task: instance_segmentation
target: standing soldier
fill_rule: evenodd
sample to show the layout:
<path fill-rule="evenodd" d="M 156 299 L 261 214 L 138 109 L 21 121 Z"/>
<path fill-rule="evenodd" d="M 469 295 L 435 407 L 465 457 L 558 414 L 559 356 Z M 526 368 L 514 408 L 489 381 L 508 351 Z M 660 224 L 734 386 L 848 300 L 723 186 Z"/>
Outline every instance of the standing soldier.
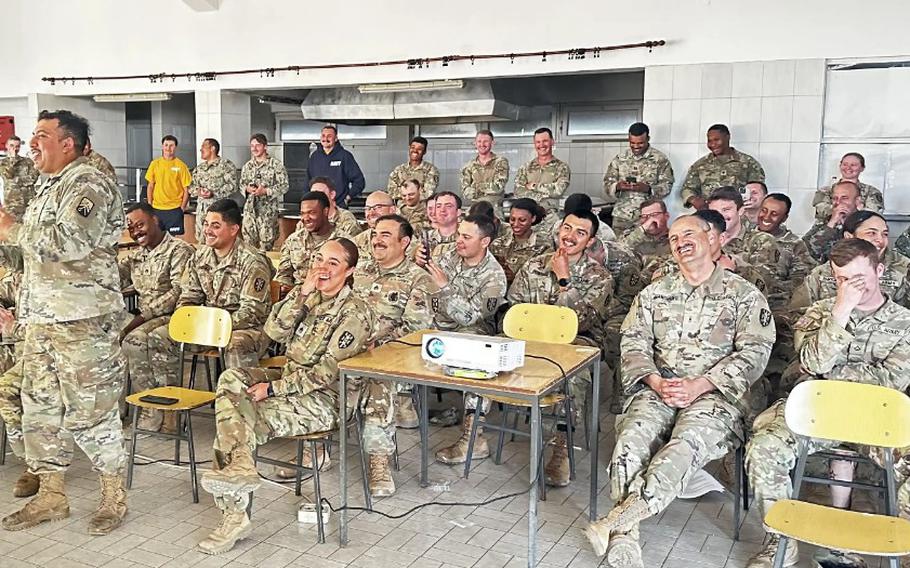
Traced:
<path fill-rule="evenodd" d="M 22 375 L 22 341 L 24 337 L 24 327 L 17 323 L 14 311 L 18 300 L 22 277 L 22 261 L 20 255 L 13 253 L 7 263 L 8 271 L 0 280 L 0 332 L 3 340 L 0 349 L 0 369 L 3 373 L 0 377 L 0 419 L 3 423 L 1 427 L 5 428 L 11 452 L 26 463 L 26 468 L 15 483 L 13 493 L 14 497 L 30 497 L 37 493 L 39 486 L 39 477 L 28 470 L 22 428 L 22 402 L 21 397 Z"/>
<path fill-rule="evenodd" d="M 387 192 L 396 202 L 400 201 L 400 189 L 406 181 L 412 179 L 416 179 L 422 184 L 422 198 L 425 199 L 435 192 L 439 182 L 439 172 L 437 167 L 431 163 L 424 160 L 428 145 L 427 139 L 421 136 L 416 136 L 410 140 L 407 162 L 398 166 L 390 173 L 387 186 Z"/>
<path fill-rule="evenodd" d="M 69 505 L 64 490 L 64 474 L 72 461 L 71 440 L 75 439 L 101 477 L 101 503 L 89 522 L 89 534 L 105 535 L 120 525 L 127 511 L 123 475 L 126 460 L 118 406 L 126 375 L 119 339 L 123 305 L 116 262 L 117 245 L 124 227 L 122 199 L 111 179 L 86 163 L 82 155 L 89 127 L 86 120 L 68 111 L 41 111 L 30 145 L 39 171 L 48 176 L 19 224 L 8 213 L 0 211 L 0 241 L 20 248 L 25 263 L 17 317 L 26 327 L 23 349 L 22 390 L 24 440 L 29 470 L 41 479 L 37 496 L 20 510 L 2 519 L 5 530 L 18 530 L 70 516 Z"/>
<path fill-rule="evenodd" d="M 90 139 L 87 139 L 83 155 L 88 161 L 88 163 L 103 173 L 111 177 L 116 185 L 117 179 L 116 172 L 108 159 L 96 151 L 93 150 Z"/>
<path fill-rule="evenodd" d="M 706 197 L 715 189 L 722 186 L 742 187 L 750 181 L 765 181 L 765 173 L 758 161 L 747 154 L 738 151 L 730 146 L 730 132 L 726 125 L 714 124 L 707 130 L 707 146 L 710 153 L 691 164 L 681 190 L 681 195 L 684 205 L 698 209 L 703 209 L 707 207 Z"/>
<path fill-rule="evenodd" d="M 865 169 L 865 159 L 862 154 L 855 152 L 849 152 L 842 157 L 839 163 L 840 177 L 835 177 L 833 183 L 816 191 L 813 199 L 816 221 L 823 222 L 828 219 L 834 206 L 833 197 L 833 186 L 844 181 L 855 183 L 859 191 L 862 208 L 881 213 L 884 211 L 883 195 L 878 188 L 860 181 L 859 176 Z"/>
<path fill-rule="evenodd" d="M 39 173 L 33 161 L 27 157 L 19 156 L 19 151 L 21 147 L 21 138 L 12 135 L 7 141 L 6 145 L 7 155 L 0 160 L 0 175 L 4 180 L 2 199 L 2 206 L 5 211 L 13 216 L 16 221 L 20 222 L 27 206 L 35 194 L 35 184 L 39 177 Z"/>
<path fill-rule="evenodd" d="M 604 191 L 607 197 L 614 197 L 616 202 L 613 208 L 613 229 L 619 237 L 637 225 L 641 203 L 649 199 L 662 199 L 668 195 L 674 183 L 674 172 L 667 156 L 650 145 L 649 129 L 646 124 L 639 122 L 631 125 L 628 134 L 629 149 L 618 154 L 610 163 L 604 176 Z"/>
<path fill-rule="evenodd" d="M 509 163 L 506 158 L 493 153 L 494 137 L 491 131 L 485 129 L 479 131 L 475 137 L 475 146 L 478 155 L 461 169 L 461 191 L 463 196 L 472 202 L 481 200 L 490 202 L 494 207 L 494 211 L 497 216 L 503 215 L 501 209 L 505 188 L 509 175 Z"/>
<path fill-rule="evenodd" d="M 194 169 L 192 173 L 192 182 L 188 189 L 190 196 L 197 198 L 195 218 L 195 238 L 198 243 L 204 243 L 203 230 L 206 213 L 213 202 L 220 199 L 229 197 L 238 190 L 237 169 L 234 163 L 229 159 L 220 157 L 220 144 L 215 138 L 205 138 L 202 143 L 200 149 L 200 156 L 202 160 Z"/>
<path fill-rule="evenodd" d="M 516 175 L 514 193 L 515 197 L 527 197 L 533 199 L 550 213 L 558 211 L 559 207 L 559 202 L 569 186 L 571 174 L 568 164 L 553 155 L 553 147 L 555 143 L 552 132 L 549 128 L 543 127 L 536 130 L 533 138 L 536 155 L 531 161 L 520 167 Z"/>
<path fill-rule="evenodd" d="M 243 210 L 242 237 L 252 247 L 265 251 L 271 250 L 278 235 L 278 222 L 279 210 L 289 186 L 287 171 L 281 162 L 268 154 L 267 139 L 265 135 L 258 133 L 252 136 L 250 140 L 251 158 L 242 168 L 240 179 L 240 189 L 247 195 Z"/>

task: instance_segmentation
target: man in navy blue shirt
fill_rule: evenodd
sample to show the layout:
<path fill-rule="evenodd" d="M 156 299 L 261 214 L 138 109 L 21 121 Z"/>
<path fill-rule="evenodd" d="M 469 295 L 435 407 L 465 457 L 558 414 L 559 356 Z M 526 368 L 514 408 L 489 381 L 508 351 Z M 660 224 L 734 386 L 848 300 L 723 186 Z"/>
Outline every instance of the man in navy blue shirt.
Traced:
<path fill-rule="evenodd" d="M 320 142 L 321 148 L 313 152 L 309 159 L 307 170 L 308 179 L 322 176 L 332 180 L 337 191 L 336 198 L 336 204 L 340 207 L 346 208 L 349 201 L 363 192 L 365 185 L 365 180 L 361 170 L 352 153 L 343 148 L 337 137 L 337 128 L 333 125 L 327 125 L 322 128 Z"/>

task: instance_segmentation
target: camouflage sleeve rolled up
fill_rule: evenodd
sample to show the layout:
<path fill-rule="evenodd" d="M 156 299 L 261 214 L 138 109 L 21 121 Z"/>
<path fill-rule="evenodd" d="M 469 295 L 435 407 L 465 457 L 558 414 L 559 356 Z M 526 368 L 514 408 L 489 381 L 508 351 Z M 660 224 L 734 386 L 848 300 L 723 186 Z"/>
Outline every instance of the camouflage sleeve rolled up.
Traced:
<path fill-rule="evenodd" d="M 830 300 L 814 303 L 794 325 L 794 347 L 799 356 L 802 369 L 812 374 L 822 375 L 831 371 L 834 367 L 846 363 L 849 350 L 848 348 L 854 336 L 843 327 L 836 323 L 831 315 L 831 307 L 834 301 Z"/>
<path fill-rule="evenodd" d="M 268 317 L 271 305 L 271 293 L 269 284 L 272 280 L 273 270 L 271 263 L 264 255 L 256 255 L 242 267 L 241 279 L 244 284 L 240 292 L 239 307 L 231 315 L 233 329 L 254 329 L 262 325 Z"/>
<path fill-rule="evenodd" d="M 168 278 L 170 282 L 170 287 L 166 292 L 155 295 L 147 302 L 143 302 L 145 308 L 140 314 L 147 321 L 157 317 L 172 314 L 176 307 L 181 294 L 181 284 L 186 267 L 193 254 L 193 248 L 189 246 L 176 246 L 168 260 Z"/>

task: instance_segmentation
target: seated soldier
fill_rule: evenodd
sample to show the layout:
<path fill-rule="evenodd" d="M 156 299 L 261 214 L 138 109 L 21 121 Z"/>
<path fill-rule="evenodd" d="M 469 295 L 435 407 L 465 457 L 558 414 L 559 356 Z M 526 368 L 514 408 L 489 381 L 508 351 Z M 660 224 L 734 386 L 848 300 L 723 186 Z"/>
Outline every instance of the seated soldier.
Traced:
<path fill-rule="evenodd" d="M 225 363 L 228 368 L 255 366 L 268 345 L 268 339 L 262 331 L 262 326 L 268 315 L 271 304 L 269 284 L 273 273 L 272 264 L 263 253 L 247 244 L 240 236 L 242 214 L 236 203 L 229 199 L 221 199 L 212 204 L 207 213 L 204 227 L 205 245 L 198 248 L 188 264 L 180 284 L 180 295 L 175 306 L 210 306 L 224 309 L 231 314 L 232 332 L 230 341 L 225 350 Z M 148 334 L 153 371 L 157 377 L 163 377 L 166 385 L 182 385 L 183 377 L 178 377 L 180 346 L 170 338 L 167 326 L 160 326 Z"/>
<path fill-rule="evenodd" d="M 466 216 L 475 216 L 479 215 L 484 216 L 491 220 L 494 226 L 494 240 L 503 236 L 508 229 L 495 214 L 494 205 L 487 201 L 475 201 L 469 208 Z"/>
<path fill-rule="evenodd" d="M 187 264 L 194 253 L 194 247 L 182 240 L 175 238 L 163 230 L 153 208 L 146 203 L 138 203 L 127 207 L 127 226 L 130 236 L 140 246 L 118 261 L 122 289 L 132 286 L 138 295 L 138 311 L 121 332 L 121 343 L 129 367 L 131 392 L 139 392 L 164 385 L 158 382 L 165 377 L 153 373 L 149 334 L 159 327 L 167 327 L 180 295 L 180 282 Z M 164 414 L 160 410 L 141 409 L 137 427 L 146 430 L 160 430 Z M 169 421 L 176 417 L 176 413 L 168 413 Z M 171 432 L 176 424 L 169 424 Z"/>
<path fill-rule="evenodd" d="M 426 228 L 431 228 L 427 210 L 427 204 L 421 199 L 422 191 L 422 185 L 420 181 L 416 179 L 409 179 L 402 185 L 400 194 L 402 203 L 400 209 L 401 215 L 409 222 L 416 233 Z"/>
<path fill-rule="evenodd" d="M 253 458 L 254 448 L 276 437 L 293 436 L 338 429 L 346 418 L 338 416 L 339 396 L 346 395 L 338 392 L 338 362 L 365 351 L 373 328 L 370 308 L 351 291 L 350 284 L 358 259 L 357 248 L 346 238 L 328 240 L 314 255 L 313 262 L 302 282 L 272 309 L 265 326 L 265 333 L 274 340 L 287 345 L 287 363 L 282 370 L 247 366 L 227 370 L 220 378 L 215 401 L 216 410 L 213 470 L 202 475 L 203 489 L 213 494 L 217 506 L 222 512 L 222 523 L 197 546 L 204 553 L 219 554 L 227 551 L 252 532 L 251 522 L 246 512 L 251 493 L 261 485 Z"/>
<path fill-rule="evenodd" d="M 804 236 L 803 239 L 816 262 L 821 263 L 827 261 L 827 255 L 834 243 L 841 239 L 843 223 L 849 215 L 862 208 L 862 201 L 859 188 L 853 181 L 840 181 L 832 186 L 832 192 L 831 196 L 832 208 L 827 222 L 817 221 Z"/>
<path fill-rule="evenodd" d="M 814 303 L 795 325 L 795 345 L 804 375 L 800 380 L 815 379 L 840 380 L 885 386 L 905 392 L 910 384 L 910 375 L 905 371 L 910 357 L 910 311 L 892 301 L 881 289 L 880 280 L 885 271 L 880 254 L 874 245 L 864 240 L 849 238 L 834 244 L 829 255 L 830 266 L 836 280 L 836 294 Z M 781 399 L 756 418 L 747 451 L 747 470 L 762 519 L 774 501 L 791 497 L 790 473 L 797 461 L 799 440 L 786 426 L 784 411 L 787 399 Z M 772 567 L 779 537 L 772 535 L 765 547 L 748 562 L 748 568 Z M 827 551 L 821 561 L 823 566 L 865 566 L 858 557 Z M 798 545 L 791 540 L 782 566 L 796 566 L 798 559 Z M 833 449 L 838 443 L 813 438 L 809 443 L 809 452 Z M 846 506 L 846 501 L 838 504 L 838 496 L 850 488 L 831 487 L 835 505 Z M 904 516 L 910 503 L 902 487 L 899 508 Z M 867 449 L 860 448 L 861 453 L 869 454 Z M 902 470 L 896 468 L 899 478 Z"/>
<path fill-rule="evenodd" d="M 780 193 L 773 193 L 768 195 L 762 200 L 758 216 L 757 229 L 774 237 L 781 253 L 783 274 L 778 284 L 778 288 L 773 292 L 770 301 L 773 310 L 778 306 L 786 305 L 792 295 L 795 288 L 799 286 L 816 264 L 810 253 L 804 241 L 787 228 L 784 224 L 788 218 L 793 203 L 788 196 Z"/>
<path fill-rule="evenodd" d="M 279 265 L 275 279 L 279 284 L 282 297 L 294 286 L 299 284 L 308 272 L 312 255 L 324 242 L 336 236 L 336 229 L 329 221 L 330 200 L 325 194 L 317 191 L 306 192 L 301 198 L 300 209 L 300 220 L 295 231 L 286 239 L 281 248 Z"/>
<path fill-rule="evenodd" d="M 605 340 L 604 321 L 613 291 L 612 278 L 603 266 L 585 254 L 585 250 L 594 240 L 600 220 L 590 211 L 578 211 L 566 215 L 560 230 L 559 249 L 531 258 L 517 274 L 507 293 L 506 299 L 509 304 L 530 303 L 565 306 L 571 308 L 578 316 L 578 335 L 574 343 L 601 347 Z M 565 424 L 558 424 L 556 434 L 550 443 L 554 448 L 544 470 L 546 482 L 550 485 L 560 487 L 568 485 L 570 481 Z M 584 400 L 591 378 L 589 374 L 570 378 L 569 393 L 578 405 Z M 485 402 L 484 413 L 489 407 L 489 403 Z M 476 396 L 472 404 L 476 409 Z"/>
<path fill-rule="evenodd" d="M 544 253 L 552 248 L 550 240 L 534 229 L 543 219 L 546 213 L 532 198 L 518 198 L 511 202 L 508 225 L 503 235 L 495 239 L 490 248 L 492 253 L 502 267 L 510 284 L 518 272 L 529 259 Z"/>
<path fill-rule="evenodd" d="M 462 203 L 461 198 L 453 193 L 444 191 L 436 194 L 432 228 L 425 226 L 421 235 L 419 246 L 415 247 L 415 260 L 420 267 L 426 266 L 426 256 L 422 250 L 425 246 L 430 252 L 430 258 L 438 265 L 444 258 L 452 256 L 458 234 L 460 210 Z"/>
<path fill-rule="evenodd" d="M 418 249 L 418 255 L 439 289 L 430 302 L 435 315 L 435 327 L 441 330 L 490 335 L 495 333 L 494 317 L 505 296 L 507 289 L 505 274 L 489 249 L 494 229 L 489 219 L 482 216 L 474 217 L 468 216 L 459 224 L 454 254 L 444 256 L 438 260 L 434 257 L 428 263 L 424 251 Z M 475 410 L 469 397 L 465 405 L 465 417 L 461 438 L 451 446 L 440 450 L 436 454 L 437 460 L 449 464 L 464 463 Z M 489 449 L 485 439 L 479 436 L 482 431 L 478 426 L 478 437 L 473 449 L 473 459 L 482 459 L 489 456 Z"/>
<path fill-rule="evenodd" d="M 593 203 L 589 195 L 582 193 L 575 193 L 568 196 L 565 200 L 562 211 L 556 210 L 550 210 L 537 229 L 542 232 L 555 242 L 558 237 L 559 230 L 564 214 L 581 209 L 593 211 Z M 615 240 L 616 236 L 611 227 L 605 223 L 601 223 L 596 236 L 601 243 L 606 241 Z"/>
<path fill-rule="evenodd" d="M 384 191 L 377 190 L 369 193 L 366 198 L 364 209 L 367 229 L 350 239 L 357 246 L 359 254 L 359 263 L 363 264 L 372 259 L 372 230 L 380 217 L 387 215 L 395 214 L 398 209 L 391 197 Z"/>
<path fill-rule="evenodd" d="M 637 227 L 628 233 L 621 242 L 642 258 L 642 263 L 647 264 L 652 257 L 666 257 L 670 255 L 670 251 L 668 242 L 669 222 L 670 215 L 663 200 L 659 199 L 648 199 L 640 204 L 639 209 L 640 213 Z"/>
<path fill-rule="evenodd" d="M 436 219 L 435 215 L 436 199 L 436 194 L 433 194 L 425 199 L 424 202 L 426 205 L 428 224 L 427 228 L 436 228 Z"/>
<path fill-rule="evenodd" d="M 764 296 L 752 285 L 715 263 L 713 249 L 717 236 L 703 219 L 693 215 L 679 218 L 671 225 L 669 241 L 680 270 L 650 285 L 639 294 L 623 326 L 621 375 L 628 398 L 616 424 L 617 438 L 610 465 L 611 495 L 617 505 L 607 516 L 591 524 L 585 531 L 598 556 L 606 553 L 609 564 L 619 567 L 644 567 L 639 540 L 639 522 L 662 512 L 686 485 L 692 474 L 714 459 L 722 457 L 743 439 L 743 416 L 750 384 L 758 379 L 768 359 L 774 339 L 774 321 Z"/>
<path fill-rule="evenodd" d="M 335 235 L 350 238 L 355 236 L 363 230 L 353 213 L 346 209 L 337 207 L 336 202 L 336 189 L 333 182 L 329 177 L 318 176 L 311 179 L 309 185 L 310 191 L 314 191 L 322 193 L 326 195 L 329 201 L 328 221 L 335 227 Z"/>

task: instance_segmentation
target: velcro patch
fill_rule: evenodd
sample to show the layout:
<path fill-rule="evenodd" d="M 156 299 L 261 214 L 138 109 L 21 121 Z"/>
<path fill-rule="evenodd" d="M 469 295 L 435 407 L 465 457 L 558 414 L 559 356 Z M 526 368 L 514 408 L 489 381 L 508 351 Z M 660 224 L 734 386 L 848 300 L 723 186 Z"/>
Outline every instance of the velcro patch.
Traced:
<path fill-rule="evenodd" d="M 80 201 L 76 206 L 77 213 L 86 218 L 89 217 L 95 206 L 93 201 L 87 197 L 83 197 Z"/>
<path fill-rule="evenodd" d="M 353 342 L 355 338 L 353 334 L 349 331 L 345 331 L 339 338 L 337 344 L 339 349 L 345 349 L 349 347 Z"/>
<path fill-rule="evenodd" d="M 498 305 L 500 299 L 496 298 L 488 298 L 487 301 L 487 311 L 490 312 L 494 311 Z"/>
<path fill-rule="evenodd" d="M 259 277 L 255 279 L 254 283 L 254 287 L 255 291 L 260 292 L 265 288 L 265 281 L 263 278 Z"/>
<path fill-rule="evenodd" d="M 761 308 L 759 318 L 760 324 L 764 327 L 768 327 L 772 319 L 772 315 L 770 311 L 766 308 Z"/>

